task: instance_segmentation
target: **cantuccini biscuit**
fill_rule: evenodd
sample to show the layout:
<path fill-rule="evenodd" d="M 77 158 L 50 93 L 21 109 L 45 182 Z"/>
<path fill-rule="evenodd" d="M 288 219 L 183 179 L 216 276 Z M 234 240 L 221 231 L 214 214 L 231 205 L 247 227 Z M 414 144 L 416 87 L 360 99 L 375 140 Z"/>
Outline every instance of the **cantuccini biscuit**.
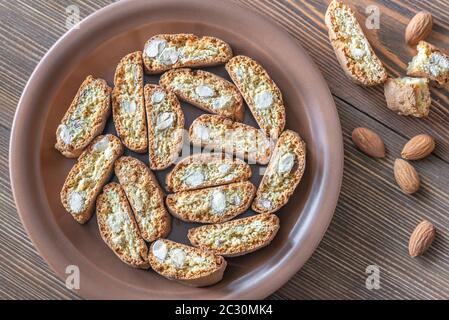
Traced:
<path fill-rule="evenodd" d="M 161 34 L 151 37 L 146 43 L 143 52 L 143 58 L 146 72 L 150 74 L 156 74 L 161 73 L 170 69 L 184 67 L 200 67 L 209 66 L 226 63 L 232 56 L 232 49 L 227 43 L 217 38 L 208 36 L 201 37 L 191 34 Z"/>
<path fill-rule="evenodd" d="M 222 277 L 227 264 L 223 257 L 215 255 L 209 251 L 202 250 L 197 248 L 175 242 L 165 239 L 160 239 L 152 243 L 149 253 L 149 261 L 153 270 L 165 277 L 171 280 L 175 280 L 184 284 L 197 287 L 212 285 L 220 281 Z"/>
<path fill-rule="evenodd" d="M 68 158 L 74 158 L 78 157 L 91 141 L 102 132 L 110 113 L 111 98 L 110 97 L 111 89 L 104 79 L 96 79 L 89 75 L 81 85 L 69 108 L 65 114 L 56 132 L 56 141 L 55 148 Z"/>

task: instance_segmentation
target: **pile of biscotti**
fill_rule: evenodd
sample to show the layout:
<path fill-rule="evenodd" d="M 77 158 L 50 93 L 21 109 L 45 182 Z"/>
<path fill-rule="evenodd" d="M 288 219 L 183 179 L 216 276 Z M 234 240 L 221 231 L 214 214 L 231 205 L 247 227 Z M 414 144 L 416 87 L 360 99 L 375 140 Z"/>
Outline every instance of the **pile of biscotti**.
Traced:
<path fill-rule="evenodd" d="M 379 58 L 375 54 L 356 18 L 353 10 L 342 2 L 334 0 L 329 4 L 325 17 L 325 22 L 329 32 L 329 37 L 339 62 L 347 75 L 359 84 L 367 86 L 384 85 L 384 92 L 388 108 L 401 115 L 420 117 L 428 116 L 431 100 L 428 84 L 440 87 L 449 85 L 449 56 L 434 46 L 424 41 L 419 41 L 416 48 L 417 53 L 409 64 L 407 70 L 408 77 L 389 78 L 387 72 Z M 412 39 L 417 40 L 428 34 L 430 29 L 422 19 L 411 25 L 408 32 L 417 33 Z M 415 43 L 408 41 L 409 45 Z"/>
<path fill-rule="evenodd" d="M 234 56 L 230 46 L 222 40 L 212 37 L 200 37 L 190 34 L 162 34 L 151 37 L 146 43 L 143 50 L 125 55 L 116 68 L 113 90 L 104 80 L 88 76 L 82 84 L 57 129 L 55 147 L 64 156 L 78 159 L 66 178 L 60 195 L 63 206 L 78 223 L 88 222 L 95 210 L 100 233 L 104 241 L 121 260 L 131 266 L 144 269 L 151 268 L 163 276 L 193 286 L 211 285 L 221 280 L 227 263 L 224 258 L 244 255 L 268 245 L 279 230 L 279 219 L 274 213 L 287 203 L 304 173 L 306 150 L 304 141 L 295 131 L 285 130 L 285 108 L 280 90 L 260 64 L 247 56 Z M 183 143 L 185 121 L 180 99 L 207 112 L 195 119 L 188 130 L 188 141 L 195 146 L 204 147 L 203 152 L 188 156 L 177 162 Z M 171 216 L 184 221 L 205 224 L 187 231 L 190 246 L 167 239 L 171 229 Z M 268 165 L 258 189 L 250 182 L 251 172 L 250 164 Z M 192 68 L 205 67 L 224 63 L 232 83 L 212 73 Z M 166 177 L 166 189 L 171 193 L 166 196 L 153 172 L 174 166 Z M 244 100 L 260 128 L 256 128 L 242 123 L 245 111 Z M 131 156 L 123 156 L 125 147 L 137 153 L 148 152 L 149 165 Z M 111 110 L 118 137 L 110 134 L 102 134 Z M 148 74 L 162 74 L 158 85 L 144 83 L 144 71 Z M 249 209 L 250 205 L 257 214 L 242 219 L 234 219 Z M 108 183 L 114 171 L 118 181 Z"/>

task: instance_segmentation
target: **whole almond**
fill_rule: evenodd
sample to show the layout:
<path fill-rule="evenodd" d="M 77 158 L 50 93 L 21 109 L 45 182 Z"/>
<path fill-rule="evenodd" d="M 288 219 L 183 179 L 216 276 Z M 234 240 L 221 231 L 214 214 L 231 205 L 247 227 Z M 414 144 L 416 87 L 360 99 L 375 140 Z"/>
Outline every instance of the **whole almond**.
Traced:
<path fill-rule="evenodd" d="M 420 185 L 420 179 L 418 173 L 412 165 L 406 161 L 401 159 L 396 159 L 394 165 L 394 176 L 397 183 L 402 190 L 406 193 L 411 194 L 415 192 L 419 189 Z"/>
<path fill-rule="evenodd" d="M 421 134 L 414 137 L 407 142 L 403 149 L 401 153 L 402 158 L 409 160 L 415 160 L 422 159 L 429 155 L 433 151 L 435 147 L 435 143 L 434 139 L 430 136 L 426 134 Z"/>
<path fill-rule="evenodd" d="M 433 23 L 433 19 L 430 13 L 425 11 L 421 11 L 414 16 L 410 21 L 406 28 L 405 33 L 405 42 L 410 46 L 414 46 L 420 41 L 424 39 L 428 36 L 431 31 Z"/>
<path fill-rule="evenodd" d="M 368 155 L 377 158 L 381 158 L 385 157 L 385 147 L 383 141 L 378 134 L 367 128 L 360 127 L 354 129 L 352 133 L 352 139 L 355 145 L 362 151 Z"/>
<path fill-rule="evenodd" d="M 411 257 L 416 257 L 421 255 L 429 248 L 433 241 L 435 237 L 435 228 L 429 221 L 425 220 L 418 224 L 411 235 L 409 242 L 409 253 Z"/>

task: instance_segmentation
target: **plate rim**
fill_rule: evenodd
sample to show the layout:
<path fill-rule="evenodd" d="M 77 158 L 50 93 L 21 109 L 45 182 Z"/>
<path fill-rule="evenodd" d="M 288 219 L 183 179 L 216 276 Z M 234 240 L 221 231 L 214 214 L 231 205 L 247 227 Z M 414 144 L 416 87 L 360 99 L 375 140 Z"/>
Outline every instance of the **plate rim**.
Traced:
<path fill-rule="evenodd" d="M 270 19 L 247 7 L 231 1 L 222 1 L 228 6 L 233 6 L 245 11 L 251 18 L 261 21 L 268 27 L 295 44 L 309 62 L 319 81 L 323 85 L 328 94 L 320 99 L 328 100 L 326 104 L 332 106 L 325 111 L 329 113 L 327 117 L 336 119 L 332 122 L 334 148 L 339 151 L 332 155 L 332 162 L 323 178 L 332 185 L 326 190 L 333 190 L 333 194 L 327 194 L 326 203 L 321 204 L 321 209 L 320 220 L 316 222 L 319 235 L 315 233 L 305 258 L 300 261 L 290 261 L 299 255 L 297 254 L 289 257 L 290 265 L 284 262 L 283 274 L 277 276 L 275 281 L 268 281 L 260 286 L 256 292 L 248 292 L 244 295 L 234 296 L 230 293 L 225 298 L 239 299 L 244 298 L 256 299 L 265 298 L 281 287 L 298 272 L 311 256 L 324 236 L 331 221 L 339 198 L 343 174 L 343 143 L 341 125 L 337 110 L 329 88 L 320 71 L 308 54 L 296 40 Z M 35 89 L 37 80 L 45 75 L 46 71 L 42 69 L 61 49 L 64 42 L 74 41 L 76 29 L 72 28 L 56 41 L 42 58 L 32 73 L 23 91 L 16 110 L 11 131 L 9 147 L 9 165 L 11 188 L 19 217 L 31 241 L 39 254 L 51 268 L 62 282 L 64 279 L 64 272 L 61 268 L 61 261 L 55 261 L 55 256 L 49 253 L 47 249 L 37 235 L 38 231 L 26 217 L 31 205 L 23 203 L 23 192 L 26 188 L 22 170 L 26 168 L 24 160 L 20 161 L 21 145 L 17 142 L 23 133 L 20 124 L 23 123 L 31 104 L 27 102 Z M 143 0 L 126 0 L 113 3 L 96 11 L 89 15 L 80 22 L 80 28 L 89 24 L 97 24 L 96 18 L 107 15 L 111 12 L 119 9 L 125 5 L 144 5 L 149 6 L 162 2 L 172 5 L 178 3 L 195 3 L 199 4 L 201 0 L 157 0 L 150 3 Z M 102 298 L 98 294 L 94 294 L 85 288 L 81 288 L 74 293 L 82 297 Z M 64 254 L 59 253 L 59 258 L 69 260 Z M 85 259 L 84 264 L 93 265 Z"/>

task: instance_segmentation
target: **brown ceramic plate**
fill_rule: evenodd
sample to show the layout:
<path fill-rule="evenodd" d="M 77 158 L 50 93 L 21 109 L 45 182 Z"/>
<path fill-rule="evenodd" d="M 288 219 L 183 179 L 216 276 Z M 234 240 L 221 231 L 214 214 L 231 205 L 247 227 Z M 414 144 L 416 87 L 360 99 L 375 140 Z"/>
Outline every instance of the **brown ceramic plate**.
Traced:
<path fill-rule="evenodd" d="M 311 255 L 321 240 L 332 217 L 339 194 L 343 164 L 342 136 L 337 112 L 326 83 L 311 59 L 297 43 L 284 31 L 252 11 L 226 1 L 222 1 L 182 0 L 119 1 L 101 10 L 81 22 L 79 29 L 71 30 L 57 42 L 39 64 L 28 83 L 18 106 L 12 131 L 10 155 L 11 180 L 17 208 L 27 232 L 40 253 L 63 280 L 67 277 L 65 273 L 67 265 L 77 265 L 80 269 L 80 295 L 89 298 L 191 299 L 195 298 L 218 299 L 250 299 L 264 298 L 279 288 L 298 271 Z M 306 141 L 308 150 L 306 171 L 302 181 L 288 204 L 277 213 L 282 221 L 280 231 L 270 246 L 250 255 L 230 259 L 223 281 L 208 288 L 191 288 L 165 279 L 151 271 L 136 270 L 122 263 L 101 240 L 95 217 L 81 227 L 64 210 L 59 199 L 59 192 L 66 176 L 75 161 L 63 157 L 53 148 L 56 128 L 82 81 L 89 74 L 106 79 L 112 86 L 115 67 L 121 57 L 130 52 L 142 49 L 145 41 L 154 34 L 182 32 L 216 36 L 230 43 L 235 53 L 248 55 L 261 62 L 281 89 L 285 99 L 288 128 L 297 131 Z M 195 225 L 174 220 L 170 239 L 185 242 L 187 229 Z M 198 109 L 183 103 L 187 127 L 201 113 Z M 226 77 L 225 69 L 221 66 L 206 69 Z M 259 167 L 253 166 L 254 183 L 260 182 Z M 256 125 L 247 109 L 245 123 Z M 115 132 L 111 119 L 104 131 Z M 157 174 L 160 182 L 165 181 L 166 170 Z M 158 77 L 147 77 L 146 82 L 156 82 Z M 148 164 L 146 155 L 137 156 Z"/>

